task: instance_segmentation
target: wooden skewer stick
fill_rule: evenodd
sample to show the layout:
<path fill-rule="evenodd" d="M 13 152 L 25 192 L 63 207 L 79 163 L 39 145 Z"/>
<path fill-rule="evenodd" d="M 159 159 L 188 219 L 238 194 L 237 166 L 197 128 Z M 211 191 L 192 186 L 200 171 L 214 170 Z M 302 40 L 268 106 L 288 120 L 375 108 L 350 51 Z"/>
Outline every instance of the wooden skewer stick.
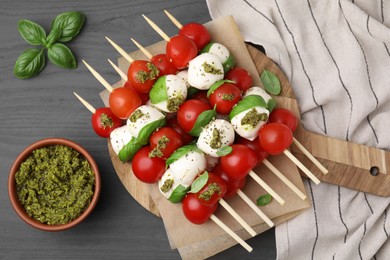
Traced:
<path fill-rule="evenodd" d="M 134 60 L 127 52 L 113 41 L 109 38 L 106 36 L 107 41 L 109 41 L 109 42 L 123 57 L 130 63 L 132 63 Z"/>
<path fill-rule="evenodd" d="M 316 184 L 318 185 L 320 182 L 320 180 L 305 166 L 288 150 L 286 148 L 283 153 L 299 168 Z"/>
<path fill-rule="evenodd" d="M 82 60 L 82 61 L 88 69 L 99 82 L 111 93 L 114 90 L 110 84 L 95 70 L 84 60 Z"/>
<path fill-rule="evenodd" d="M 297 140 L 294 136 L 293 141 L 293 143 L 311 160 L 320 170 L 323 174 L 327 174 L 328 172 L 328 171 L 312 154 Z"/>
<path fill-rule="evenodd" d="M 243 218 L 229 205 L 227 203 L 224 199 L 220 199 L 219 202 L 219 204 L 225 208 L 233 217 L 237 221 L 238 221 L 243 228 L 253 237 L 256 235 L 256 231 L 253 230 L 248 223 L 247 224 Z"/>
<path fill-rule="evenodd" d="M 304 200 L 308 197 L 300 190 L 288 179 L 273 165 L 266 159 L 264 159 L 263 162 L 264 165 L 270 170 L 283 182 L 299 197 L 303 200 Z"/>
<path fill-rule="evenodd" d="M 170 41 L 170 37 L 157 26 L 156 24 L 143 14 L 142 15 L 144 18 L 153 29 L 166 41 L 168 42 Z"/>
<path fill-rule="evenodd" d="M 120 76 L 124 81 L 127 81 L 127 75 L 117 66 L 109 59 L 108 60 L 108 61 L 114 69 Z"/>
<path fill-rule="evenodd" d="M 215 222 L 218 226 L 231 236 L 232 238 L 249 252 L 250 252 L 254 249 L 241 238 L 235 233 L 218 218 L 217 218 L 214 214 L 210 216 L 210 219 Z"/>
<path fill-rule="evenodd" d="M 166 10 L 164 10 L 164 12 L 172 22 L 174 25 L 178 27 L 178 29 L 181 29 L 183 26 L 177 19 Z"/>
<path fill-rule="evenodd" d="M 96 109 L 90 104 L 75 92 L 73 92 L 74 94 L 85 107 L 93 114 L 97 113 L 96 112 Z"/>
<path fill-rule="evenodd" d="M 249 206 L 254 210 L 257 215 L 261 218 L 271 227 L 275 226 L 271 219 L 268 218 L 258 207 L 249 197 L 240 190 L 238 190 L 237 193 L 248 205 Z"/>
<path fill-rule="evenodd" d="M 267 184 L 257 175 L 252 171 L 249 172 L 249 176 L 250 176 L 263 188 L 277 201 L 282 205 L 286 204 L 285 203 L 285 200 L 280 197 L 271 187 Z"/>
<path fill-rule="evenodd" d="M 146 49 L 140 44 L 135 40 L 132 37 L 131 39 L 133 42 L 140 50 L 149 60 L 152 59 L 153 55 Z"/>

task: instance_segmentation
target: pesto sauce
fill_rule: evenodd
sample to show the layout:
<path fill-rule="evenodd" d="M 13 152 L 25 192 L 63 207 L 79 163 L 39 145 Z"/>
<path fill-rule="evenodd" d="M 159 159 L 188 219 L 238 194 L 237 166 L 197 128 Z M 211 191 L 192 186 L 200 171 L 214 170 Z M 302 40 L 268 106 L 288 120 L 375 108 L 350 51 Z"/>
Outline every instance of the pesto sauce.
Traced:
<path fill-rule="evenodd" d="M 148 71 L 141 70 L 137 72 L 135 77 L 137 81 L 141 83 L 145 83 L 148 80 L 153 80 L 157 78 L 159 74 L 159 71 L 157 67 L 153 64 L 149 62 L 146 64 Z"/>
<path fill-rule="evenodd" d="M 212 196 L 216 193 L 221 194 L 221 190 L 220 186 L 216 183 L 212 183 L 208 185 L 207 190 L 199 195 L 199 198 L 207 201 L 211 199 Z"/>
<path fill-rule="evenodd" d="M 102 113 L 100 117 L 100 120 L 102 125 L 104 129 L 107 127 L 112 128 L 114 124 L 114 123 L 111 117 L 110 118 L 107 114 L 103 113 Z"/>
<path fill-rule="evenodd" d="M 167 110 L 171 112 L 175 112 L 178 111 L 179 107 L 184 101 L 184 97 L 182 95 L 178 95 L 178 96 L 171 98 L 167 100 Z"/>
<path fill-rule="evenodd" d="M 165 193 L 169 191 L 172 187 L 174 183 L 174 180 L 172 179 L 167 179 L 163 182 L 165 183 L 161 186 L 160 190 Z"/>
<path fill-rule="evenodd" d="M 212 133 L 212 137 L 210 141 L 210 147 L 213 149 L 217 149 L 221 148 L 222 145 L 220 133 L 218 130 L 219 129 L 214 128 Z"/>
<path fill-rule="evenodd" d="M 140 110 L 138 109 L 134 111 L 131 115 L 129 119 L 130 121 L 134 123 L 140 118 L 145 115 L 144 114 L 141 110 Z"/>
<path fill-rule="evenodd" d="M 205 61 L 202 65 L 202 68 L 203 66 L 205 72 L 208 73 L 216 75 L 220 75 L 223 74 L 223 71 L 217 68 L 213 65 L 206 62 Z"/>
<path fill-rule="evenodd" d="M 254 128 L 255 128 L 260 121 L 267 121 L 268 119 L 268 117 L 266 113 L 258 113 L 256 109 L 254 108 L 248 112 L 242 119 L 241 121 L 241 125 L 249 125 Z"/>
<path fill-rule="evenodd" d="M 50 225 L 65 224 L 70 222 L 81 215 L 91 202 L 94 192 L 95 177 L 91 167 L 87 159 L 78 152 L 71 148 L 63 145 L 54 145 L 34 150 L 30 156 L 22 163 L 16 174 L 16 187 L 18 199 L 28 215 L 38 221 L 42 223 Z"/>

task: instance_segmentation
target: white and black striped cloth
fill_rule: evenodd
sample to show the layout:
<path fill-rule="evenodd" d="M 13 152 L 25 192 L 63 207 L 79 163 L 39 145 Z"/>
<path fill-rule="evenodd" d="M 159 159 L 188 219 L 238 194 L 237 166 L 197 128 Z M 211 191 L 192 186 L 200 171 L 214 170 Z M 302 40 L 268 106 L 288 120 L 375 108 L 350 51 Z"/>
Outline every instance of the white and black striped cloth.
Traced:
<path fill-rule="evenodd" d="M 246 41 L 262 45 L 270 58 L 276 62 L 290 80 L 299 103 L 302 122 L 307 130 L 334 137 L 390 150 L 390 0 L 360 0 L 356 1 L 336 0 L 207 0 L 212 18 L 229 15 L 234 17 Z M 312 199 L 313 207 L 301 215 L 276 227 L 277 259 L 390 259 L 390 198 L 383 198 L 323 183 L 317 186 L 310 182 L 305 182 L 306 187 Z"/>

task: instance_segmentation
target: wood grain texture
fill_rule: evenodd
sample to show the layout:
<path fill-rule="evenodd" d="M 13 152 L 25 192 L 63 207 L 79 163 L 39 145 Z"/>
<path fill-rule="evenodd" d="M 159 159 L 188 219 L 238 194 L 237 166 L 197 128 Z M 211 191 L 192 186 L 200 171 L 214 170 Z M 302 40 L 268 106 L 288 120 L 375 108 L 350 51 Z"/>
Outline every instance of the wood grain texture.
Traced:
<path fill-rule="evenodd" d="M 0 99 L 0 156 L 2 160 L 0 167 L 0 259 L 180 259 L 178 252 L 170 248 L 162 221 L 139 205 L 128 193 L 119 180 L 112 165 L 108 152 L 106 141 L 96 136 L 90 126 L 90 113 L 73 95 L 74 90 L 95 107 L 103 106 L 99 94 L 103 87 L 98 83 L 81 63 L 81 59 L 85 59 L 111 83 L 116 82 L 120 79 L 105 59 L 116 60 L 119 55 L 103 37 L 109 36 L 129 52 L 136 49 L 130 40 L 131 36 L 145 46 L 160 40 L 159 36 L 153 32 L 141 17 L 141 12 L 146 14 L 164 28 L 169 35 L 176 34 L 176 29 L 163 13 L 163 9 L 169 9 L 183 24 L 194 20 L 203 23 L 210 20 L 205 1 L 121 0 L 78 0 L 62 1 L 40 0 L 20 0 L 14 1 L 0 0 L 0 86 L 1 90 Z M 102 180 L 102 192 L 97 206 L 92 214 L 80 225 L 66 232 L 50 233 L 35 230 L 21 221 L 11 207 L 6 188 L 9 170 L 16 156 L 30 143 L 46 137 L 64 137 L 80 143 L 92 154 L 99 166 Z M 48 31 L 52 20 L 59 13 L 73 10 L 81 11 L 87 15 L 86 23 L 80 35 L 69 44 L 79 63 L 79 67 L 75 70 L 60 69 L 49 63 L 38 77 L 27 80 L 19 80 L 13 76 L 13 66 L 20 53 L 29 46 L 23 40 L 17 30 L 17 22 L 21 19 L 30 19 L 40 24 Z M 253 253 L 244 255 L 246 259 L 275 259 L 276 255 L 274 234 L 273 229 L 248 241 L 256 247 Z M 238 245 L 218 255 L 212 259 L 240 259 L 245 251 Z"/>

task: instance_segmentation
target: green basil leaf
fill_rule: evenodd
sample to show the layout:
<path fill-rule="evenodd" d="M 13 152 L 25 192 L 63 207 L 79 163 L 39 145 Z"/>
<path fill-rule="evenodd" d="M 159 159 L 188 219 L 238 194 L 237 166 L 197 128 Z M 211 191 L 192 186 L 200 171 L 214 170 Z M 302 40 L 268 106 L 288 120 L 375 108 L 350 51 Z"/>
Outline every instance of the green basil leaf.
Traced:
<path fill-rule="evenodd" d="M 190 188 L 188 186 L 187 188 L 181 185 L 178 185 L 173 191 L 168 199 L 170 201 L 173 203 L 177 203 L 181 202 L 187 193 Z"/>
<path fill-rule="evenodd" d="M 136 140 L 137 139 L 133 137 L 119 152 L 118 155 L 119 159 L 123 162 L 128 162 L 126 161 L 131 160 L 137 151 L 142 148 L 143 145 L 139 144 Z"/>
<path fill-rule="evenodd" d="M 217 151 L 216 155 L 217 154 L 219 156 L 223 156 L 227 155 L 231 153 L 233 149 L 231 146 L 225 146 L 221 148 Z"/>
<path fill-rule="evenodd" d="M 267 108 L 267 105 L 264 100 L 261 96 L 253 95 L 249 95 L 251 96 L 248 96 L 243 99 L 235 106 L 233 108 L 229 115 L 229 120 L 230 120 L 235 116 L 240 113 L 252 108 L 258 106 L 262 107 Z"/>
<path fill-rule="evenodd" d="M 43 45 L 45 42 L 46 37 L 46 33 L 44 29 L 38 24 L 34 22 L 27 20 L 20 20 L 18 23 L 18 30 L 21 35 L 26 42 L 32 45 Z"/>
<path fill-rule="evenodd" d="M 14 69 L 14 74 L 16 77 L 24 79 L 32 77 L 38 74 L 43 68 L 45 64 L 45 58 L 44 54 L 43 49 L 26 49 L 18 58 L 15 64 Z"/>
<path fill-rule="evenodd" d="M 205 172 L 194 180 L 191 186 L 191 190 L 188 192 L 192 193 L 196 193 L 200 191 L 206 184 L 208 180 L 209 176 L 208 172 L 206 170 Z"/>
<path fill-rule="evenodd" d="M 264 70 L 260 77 L 262 83 L 266 91 L 270 94 L 275 95 L 279 95 L 281 91 L 281 87 L 280 82 L 277 76 L 273 73 L 265 69 Z"/>
<path fill-rule="evenodd" d="M 224 73 L 226 74 L 231 68 L 233 68 L 235 61 L 233 55 L 230 55 L 226 61 L 222 64 L 224 69 Z"/>
<path fill-rule="evenodd" d="M 229 80 L 220 80 L 216 82 L 210 87 L 210 88 L 207 93 L 207 97 L 208 97 L 218 88 L 225 83 L 233 83 L 233 84 L 236 82 Z"/>
<path fill-rule="evenodd" d="M 81 29 L 84 23 L 85 19 L 85 15 L 81 13 L 77 12 L 66 12 L 60 14 L 53 20 L 51 28 L 52 30 L 57 29 L 61 31 L 61 35 L 58 39 L 59 42 L 67 42 L 74 38 L 76 36 L 77 36 Z"/>
<path fill-rule="evenodd" d="M 54 43 L 48 50 L 48 57 L 50 61 L 59 67 L 69 69 L 73 69 L 77 67 L 77 62 L 70 49 L 63 44 L 61 43 Z"/>
<path fill-rule="evenodd" d="M 190 145 L 186 145 L 179 148 L 172 154 L 171 155 L 166 161 L 166 165 L 169 165 L 176 161 L 183 156 L 191 151 L 195 151 L 201 153 L 203 152 L 194 144 Z"/>
<path fill-rule="evenodd" d="M 211 42 L 205 46 L 201 51 L 201 53 L 208 53 L 210 49 L 214 43 L 212 42 Z"/>
<path fill-rule="evenodd" d="M 206 126 L 216 115 L 217 114 L 215 110 L 213 109 L 211 110 L 207 110 L 202 112 L 198 117 L 193 127 L 189 133 L 190 135 L 198 137 L 204 126 Z"/>
<path fill-rule="evenodd" d="M 154 84 L 152 88 L 149 93 L 150 100 L 152 104 L 157 104 L 164 101 L 168 100 L 168 94 L 166 88 L 166 76 L 163 76 L 159 78 L 158 79 Z"/>
<path fill-rule="evenodd" d="M 270 114 L 276 106 L 276 101 L 272 98 L 268 101 L 267 105 L 267 109 L 269 110 Z"/>
<path fill-rule="evenodd" d="M 269 194 L 266 194 L 259 196 L 256 202 L 257 205 L 260 206 L 264 206 L 269 204 L 272 200 L 272 196 Z"/>
<path fill-rule="evenodd" d="M 151 134 L 159 128 L 165 125 L 166 124 L 166 120 L 165 117 L 161 119 L 154 121 L 146 125 L 140 130 L 138 135 L 136 139 L 139 144 L 144 145 L 148 144 Z"/>
<path fill-rule="evenodd" d="M 60 38 L 62 33 L 60 29 L 52 29 L 50 33 L 49 34 L 46 39 L 46 44 L 44 45 L 48 48 L 50 48 L 52 45 L 54 43 Z"/>
<path fill-rule="evenodd" d="M 200 91 L 200 90 L 194 87 L 190 87 L 188 88 L 187 99 L 192 97 L 192 96 Z"/>

